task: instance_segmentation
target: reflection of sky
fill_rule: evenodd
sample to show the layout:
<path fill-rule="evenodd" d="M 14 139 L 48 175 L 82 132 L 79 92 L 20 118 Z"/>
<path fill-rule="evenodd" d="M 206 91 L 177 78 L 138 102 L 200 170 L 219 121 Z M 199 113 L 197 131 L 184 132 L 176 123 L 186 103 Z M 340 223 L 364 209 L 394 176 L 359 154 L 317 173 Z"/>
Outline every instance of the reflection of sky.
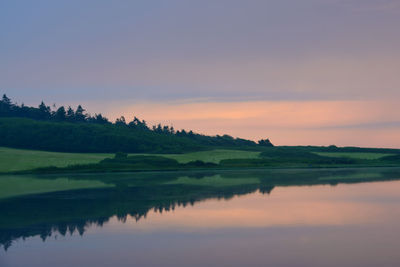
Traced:
<path fill-rule="evenodd" d="M 119 105 L 128 106 L 136 112 L 138 103 L 192 103 L 225 102 L 227 110 L 235 110 L 235 102 L 268 101 L 292 101 L 296 104 L 303 101 L 373 101 L 382 106 L 382 117 L 390 116 L 393 111 L 384 104 L 400 97 L 400 79 L 398 73 L 400 66 L 400 5 L 398 0 L 323 0 L 291 1 L 287 0 L 249 1 L 230 0 L 204 1 L 199 2 L 178 0 L 164 1 L 59 1 L 40 0 L 36 1 L 1 1 L 0 6 L 0 88 L 16 101 L 34 105 L 43 99 L 48 103 L 69 104 L 83 103 L 96 113 L 108 106 L 107 115 L 115 117 Z M 360 137 L 361 127 L 355 132 L 348 130 L 330 134 L 325 139 L 314 141 L 321 134 L 311 130 L 287 136 L 284 128 L 268 129 L 268 118 L 258 117 L 260 133 L 234 130 L 242 124 L 231 125 L 229 121 L 218 122 L 219 127 L 204 125 L 198 129 L 205 133 L 226 132 L 251 138 L 267 135 L 284 144 L 297 142 L 296 136 L 305 135 L 298 142 L 327 144 L 329 137 L 332 143 L 345 144 L 357 142 L 366 146 L 373 135 L 380 135 L 379 141 L 372 142 L 372 146 L 399 146 L 394 137 L 400 131 L 381 125 L 370 130 L 370 134 Z M 179 120 L 165 116 L 159 109 L 156 121 L 172 120 L 178 125 Z M 313 114 L 318 115 L 320 111 L 317 106 Z M 181 127 L 192 126 L 187 123 L 180 123 Z M 361 111 L 374 116 L 373 111 Z M 364 121 L 355 121 L 353 125 L 358 125 Z M 251 130 L 258 131 L 254 125 Z M 335 120 L 330 126 L 336 126 Z"/>
<path fill-rule="evenodd" d="M 114 220 L 112 224 L 115 231 L 131 229 L 136 229 L 148 231 L 157 231 L 161 229 L 175 229 L 189 231 L 230 228 L 289 227 L 298 225 L 305 226 L 354 225 L 373 224 L 400 219 L 400 211 L 396 208 L 400 200 L 399 192 L 400 182 L 392 182 L 390 183 L 370 183 L 349 185 L 327 186 L 283 187 L 274 188 L 270 195 L 264 195 L 260 193 L 256 193 L 243 196 L 237 196 L 229 200 L 210 200 L 198 203 L 191 207 L 176 207 L 174 211 L 160 213 L 152 211 L 148 213 L 146 218 L 136 222 L 134 218 L 128 219 L 126 224 L 122 225 Z"/>
<path fill-rule="evenodd" d="M 81 237 L 77 235 L 49 239 L 43 242 L 38 238 L 30 238 L 25 241 L 19 241 L 9 249 L 8 253 L 0 252 L 0 262 L 1 266 L 114 266 L 264 266 L 268 264 L 272 266 L 398 266 L 400 259 L 398 252 L 399 240 L 398 222 L 400 218 L 398 206 L 400 182 L 376 182 L 361 184 L 330 186 L 279 187 L 274 189 L 270 195 L 255 193 L 227 200 L 209 200 L 184 208 L 179 206 L 172 212 L 158 213 L 150 212 L 147 218 L 137 222 L 129 218 L 125 224 L 114 219 L 102 228 L 93 226 Z"/>

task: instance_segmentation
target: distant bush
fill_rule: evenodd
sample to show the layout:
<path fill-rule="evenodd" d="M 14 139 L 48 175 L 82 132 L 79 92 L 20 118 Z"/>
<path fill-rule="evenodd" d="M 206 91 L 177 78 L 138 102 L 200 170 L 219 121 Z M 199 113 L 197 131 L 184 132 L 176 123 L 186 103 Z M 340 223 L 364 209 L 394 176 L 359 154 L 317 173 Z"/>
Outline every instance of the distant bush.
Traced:
<path fill-rule="evenodd" d="M 267 147 L 272 147 L 274 146 L 270 141 L 269 139 L 262 139 L 258 141 L 258 143 L 260 146 Z"/>
<path fill-rule="evenodd" d="M 123 152 L 117 152 L 114 157 L 114 159 L 126 159 L 128 156 L 128 154 Z"/>
<path fill-rule="evenodd" d="M 272 165 L 270 160 L 266 159 L 225 159 L 227 160 L 223 160 L 220 162 L 220 166 L 225 167 L 244 167 L 242 168 L 249 167 L 265 167 L 270 166 Z"/>
<path fill-rule="evenodd" d="M 398 155 L 394 155 L 386 156 L 379 159 L 382 161 L 387 161 L 391 162 L 400 163 L 400 154 L 396 154 Z"/>
<path fill-rule="evenodd" d="M 144 168 L 163 168 L 178 167 L 179 165 L 178 161 L 169 158 L 158 156 L 130 156 L 126 157 L 122 157 L 111 159 L 106 159 L 102 160 L 99 164 L 103 166 L 113 167 L 114 164 L 119 166 L 126 165 L 127 167 Z"/>
<path fill-rule="evenodd" d="M 194 161 L 192 161 L 181 165 L 188 167 L 216 167 L 219 165 L 214 163 L 208 162 L 206 162 L 206 163 L 202 161 L 198 160 Z"/>
<path fill-rule="evenodd" d="M 266 150 L 259 155 L 263 158 L 268 159 L 272 162 L 279 163 L 287 162 L 285 163 L 302 163 L 311 165 L 316 164 L 314 165 L 322 164 L 320 165 L 327 164 L 355 164 L 361 161 L 353 158 L 339 157 L 328 157 L 322 156 L 307 150 L 303 148 L 290 147 L 277 147 Z"/>

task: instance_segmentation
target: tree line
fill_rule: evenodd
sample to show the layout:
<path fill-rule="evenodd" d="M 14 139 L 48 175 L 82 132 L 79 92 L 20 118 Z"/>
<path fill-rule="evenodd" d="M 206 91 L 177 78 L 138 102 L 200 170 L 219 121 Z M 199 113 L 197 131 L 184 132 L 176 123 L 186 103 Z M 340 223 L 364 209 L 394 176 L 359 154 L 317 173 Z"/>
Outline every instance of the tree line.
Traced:
<path fill-rule="evenodd" d="M 253 141 L 234 137 L 227 135 L 208 136 L 184 130 L 175 130 L 173 126 L 159 124 L 152 126 L 148 126 L 147 122 L 136 117 L 128 123 L 123 115 L 114 122 L 112 122 L 100 113 L 92 116 L 79 104 L 76 109 L 62 106 L 57 108 L 46 105 L 43 100 L 38 107 L 33 107 L 14 103 L 4 94 L 0 101 L 0 118 L 5 118 L 0 124 L 0 128 L 3 132 L 0 137 L 5 139 L 0 141 L 0 145 L 28 148 L 63 151 L 86 151 L 91 152 L 103 151 L 114 152 L 118 151 L 135 152 L 160 152 L 171 151 L 178 152 L 202 148 L 206 149 L 210 147 L 244 147 L 273 146 L 268 139 L 261 140 L 257 143 Z M 23 134 L 17 131 L 26 126 Z M 17 137 L 25 136 L 21 140 Z M 45 137 L 49 140 L 41 140 Z M 37 144 L 32 143 L 35 139 Z"/>
<path fill-rule="evenodd" d="M 91 115 L 79 104 L 75 110 L 70 106 L 67 107 L 61 106 L 56 109 L 52 110 L 52 107 L 47 105 L 42 101 L 38 107 L 31 107 L 23 104 L 19 105 L 11 101 L 11 100 L 5 93 L 0 101 L 0 117 L 20 117 L 46 121 L 62 122 L 83 123 L 111 124 L 132 128 L 138 128 L 144 130 L 151 130 L 158 133 L 166 133 L 175 134 L 179 136 L 189 135 L 190 136 L 194 135 L 193 131 L 186 132 L 185 130 L 175 131 L 174 127 L 172 126 L 158 124 L 151 127 L 148 126 L 146 120 L 140 120 L 135 116 L 132 121 L 127 122 L 124 116 L 122 116 L 113 123 L 106 117 L 100 113 L 98 114 Z"/>

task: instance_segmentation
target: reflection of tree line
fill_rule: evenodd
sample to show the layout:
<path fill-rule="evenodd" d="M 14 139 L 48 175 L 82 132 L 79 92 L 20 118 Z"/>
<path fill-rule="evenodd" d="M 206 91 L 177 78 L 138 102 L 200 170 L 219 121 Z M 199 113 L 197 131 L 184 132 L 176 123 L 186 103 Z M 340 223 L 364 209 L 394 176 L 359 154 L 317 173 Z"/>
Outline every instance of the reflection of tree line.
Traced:
<path fill-rule="evenodd" d="M 124 223 L 129 215 L 137 220 L 145 218 L 149 211 L 153 210 L 160 213 L 170 211 L 180 206 L 185 207 L 210 198 L 229 199 L 237 195 L 249 194 L 258 190 L 262 193 L 269 194 L 275 186 L 286 186 L 349 183 L 384 180 L 394 180 L 400 177 L 400 169 L 387 169 L 377 173 L 375 178 L 369 174 L 366 179 L 350 178 L 359 172 L 353 170 L 285 171 L 263 171 L 225 172 L 219 174 L 226 179 L 242 179 L 246 177 L 254 177 L 260 180 L 260 184 L 247 184 L 221 187 L 186 185 L 168 185 L 164 183 L 178 178 L 179 174 L 143 174 L 143 179 L 127 179 L 117 175 L 96 177 L 96 180 L 108 181 L 113 180 L 117 186 L 113 188 L 76 190 L 72 191 L 51 193 L 13 198 L 0 201 L 0 244 L 6 249 L 12 245 L 13 240 L 35 236 L 39 236 L 44 240 L 57 232 L 63 236 L 77 232 L 82 236 L 88 226 L 94 225 L 101 226 L 108 221 L 110 217 L 115 216 Z M 201 179 L 212 174 L 197 173 L 192 176 L 193 179 Z M 87 179 L 87 177 L 71 177 L 71 179 Z M 328 177 L 335 177 L 330 181 Z M 338 176 L 344 178 L 338 180 Z"/>
<path fill-rule="evenodd" d="M 82 235 L 87 227 L 91 225 L 102 226 L 110 217 L 115 216 L 121 221 L 125 221 L 128 215 L 138 220 L 145 218 L 149 211 L 154 210 L 158 212 L 167 212 L 181 206 L 185 207 L 206 199 L 212 198 L 227 199 L 234 196 L 253 192 L 257 189 L 257 185 L 234 188 L 217 189 L 213 188 L 201 188 L 194 186 L 167 185 L 149 188 L 143 187 L 132 187 L 113 189 L 103 189 L 81 190 L 45 194 L 34 196 L 28 196 L 0 201 L 0 244 L 7 249 L 15 239 L 39 236 L 44 240 L 56 232 L 62 235 L 77 232 Z"/>

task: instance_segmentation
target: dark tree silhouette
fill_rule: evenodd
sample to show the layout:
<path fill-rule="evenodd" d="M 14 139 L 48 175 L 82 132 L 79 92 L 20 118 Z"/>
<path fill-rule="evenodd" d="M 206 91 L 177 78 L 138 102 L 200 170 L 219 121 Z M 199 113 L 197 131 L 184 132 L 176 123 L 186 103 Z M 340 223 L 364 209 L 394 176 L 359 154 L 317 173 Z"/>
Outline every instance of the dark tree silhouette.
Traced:
<path fill-rule="evenodd" d="M 40 105 L 39 106 L 39 113 L 40 119 L 46 120 L 50 118 L 51 118 L 51 109 L 48 105 L 47 107 L 43 101 L 42 101 Z"/>
<path fill-rule="evenodd" d="M 73 109 L 72 110 L 71 106 L 69 106 L 67 112 L 67 117 L 66 117 L 68 121 L 74 121 L 75 119 L 75 113 Z"/>
<path fill-rule="evenodd" d="M 65 110 L 64 106 L 62 106 L 58 108 L 54 115 L 54 118 L 59 121 L 65 121 L 67 117 L 67 114 Z"/>
<path fill-rule="evenodd" d="M 102 114 L 95 114 L 94 117 L 90 117 L 89 116 L 88 121 L 91 122 L 102 124 L 105 124 L 110 123 L 106 117 L 102 116 Z"/>
<path fill-rule="evenodd" d="M 11 100 L 4 94 L 0 102 L 0 114 L 5 115 L 10 113 L 12 105 Z"/>
<path fill-rule="evenodd" d="M 119 117 L 121 118 L 117 118 L 115 124 L 119 126 L 127 126 L 126 121 L 124 116 Z"/>
<path fill-rule="evenodd" d="M 261 146 L 268 147 L 272 147 L 274 146 L 270 141 L 269 139 L 262 139 L 258 141 L 258 144 Z"/>
<path fill-rule="evenodd" d="M 6 94 L 3 94 L 2 101 L 2 103 L 8 106 L 12 106 L 10 105 L 12 104 L 10 98 L 7 97 Z"/>
<path fill-rule="evenodd" d="M 84 113 L 85 111 L 81 105 L 78 105 L 78 106 L 75 112 L 75 120 L 79 122 L 82 122 L 86 120 L 87 116 L 88 115 Z"/>

